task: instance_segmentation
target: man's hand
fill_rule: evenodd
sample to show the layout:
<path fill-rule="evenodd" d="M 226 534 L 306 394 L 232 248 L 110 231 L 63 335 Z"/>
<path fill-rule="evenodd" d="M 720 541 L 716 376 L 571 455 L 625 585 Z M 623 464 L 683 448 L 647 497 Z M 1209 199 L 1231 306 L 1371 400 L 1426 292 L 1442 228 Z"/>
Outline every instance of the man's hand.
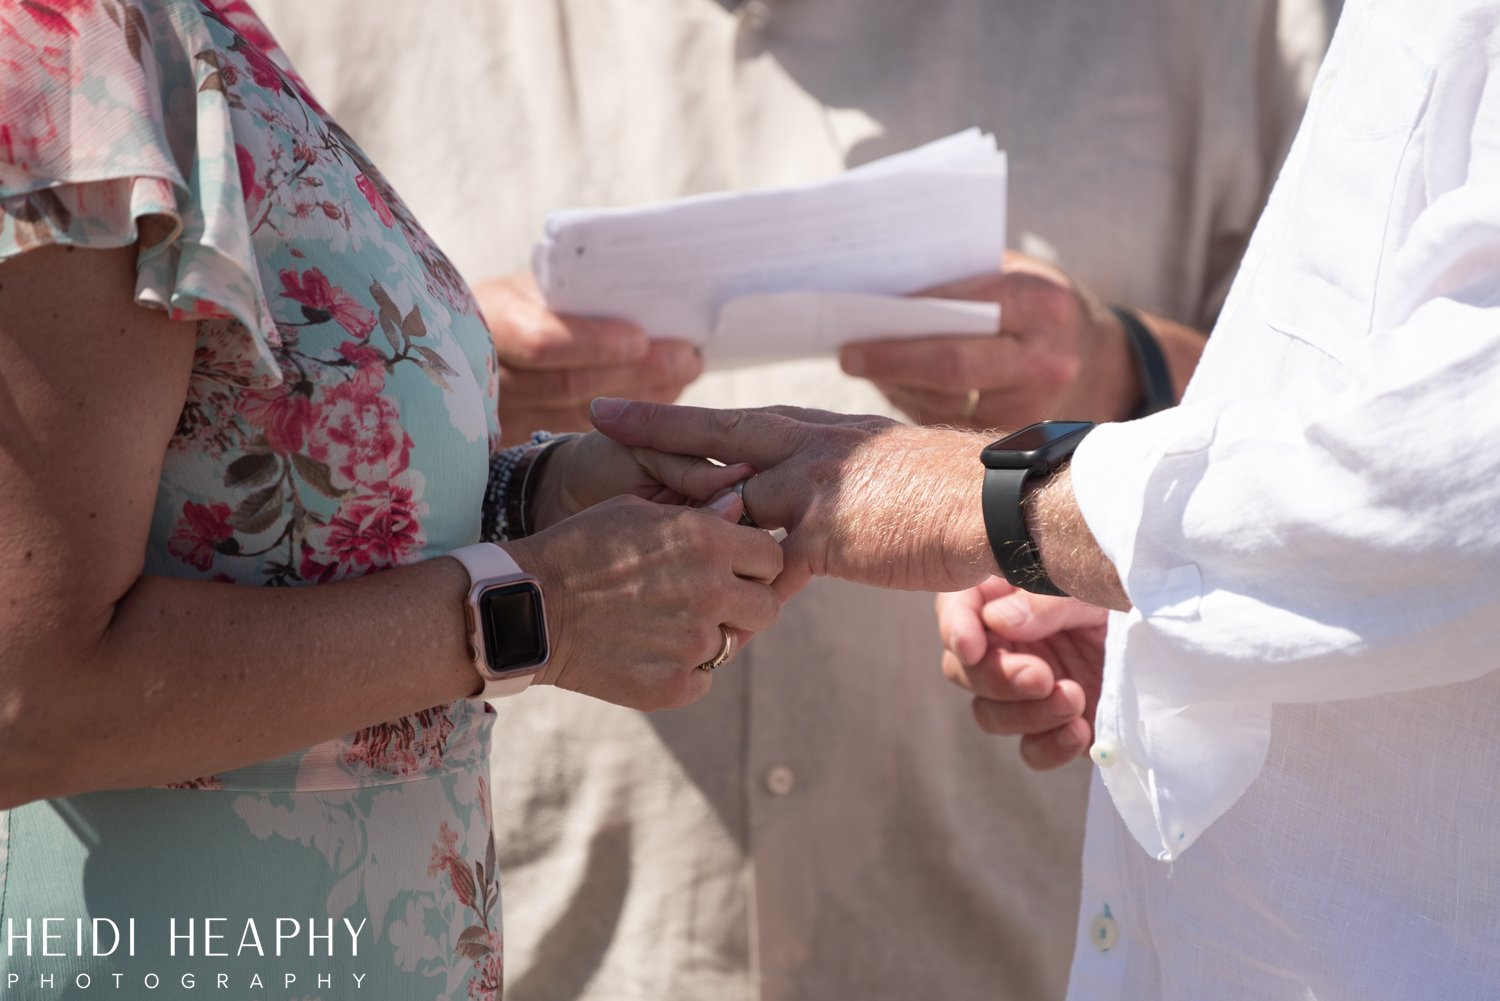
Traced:
<path fill-rule="evenodd" d="M 840 359 L 846 373 L 871 379 L 891 402 L 916 422 L 979 429 L 1014 429 L 1042 419 L 1059 418 L 1104 422 L 1127 419 L 1140 404 L 1142 389 L 1130 346 L 1118 318 L 1058 268 L 1014 252 L 1008 252 L 1000 272 L 976 276 L 919 293 L 930 297 L 997 302 L 1002 307 L 999 336 L 937 336 L 854 344 L 844 347 Z M 1203 334 L 1161 318 L 1142 316 L 1165 351 L 1179 395 L 1202 349 Z"/>
<path fill-rule="evenodd" d="M 787 598 L 815 575 L 835 576 L 886 588 L 947 591 L 971 585 L 997 569 L 984 532 L 980 498 L 982 437 L 954 431 L 914 428 L 880 417 L 842 415 L 788 407 L 730 411 L 597 399 L 592 413 L 597 429 L 625 445 L 752 466 L 759 471 L 742 489 L 746 511 L 762 528 L 786 528 L 786 567 L 776 587 Z"/>
<path fill-rule="evenodd" d="M 702 371 L 702 361 L 693 345 L 679 340 L 650 340 L 644 332 L 629 322 L 611 319 L 561 316 L 547 309 L 531 272 L 523 272 L 477 284 L 475 293 L 501 362 L 500 413 L 503 445 L 523 443 L 534 430 L 568 431 L 589 429 L 588 402 L 598 395 L 614 395 L 671 403 Z"/>
<path fill-rule="evenodd" d="M 1093 722 L 1101 684 L 1106 611 L 1072 599 L 1037 595 L 1016 589 L 1002 579 L 992 578 L 969 590 L 937 596 L 937 614 L 945 651 L 941 668 L 948 679 L 974 695 L 973 710 L 977 724 L 990 733 L 1021 735 L 1021 756 L 1032 768 L 1045 769 L 1062 765 L 1086 751 L 1092 742 Z"/>

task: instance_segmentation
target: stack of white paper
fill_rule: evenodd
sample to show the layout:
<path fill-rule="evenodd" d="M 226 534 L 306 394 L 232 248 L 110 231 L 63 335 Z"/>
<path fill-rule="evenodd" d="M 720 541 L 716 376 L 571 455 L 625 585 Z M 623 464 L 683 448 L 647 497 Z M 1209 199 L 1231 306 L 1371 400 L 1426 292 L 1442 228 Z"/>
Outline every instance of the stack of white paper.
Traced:
<path fill-rule="evenodd" d="M 997 268 L 1004 250 L 1006 162 L 993 137 L 974 129 L 853 169 L 829 180 L 789 188 L 698 196 L 633 208 L 551 212 L 533 258 L 537 279 L 550 307 L 560 313 L 617 317 L 633 321 L 655 337 L 687 339 L 702 347 L 707 364 L 721 366 L 823 354 L 850 340 L 932 333 L 994 333 L 998 328 L 998 306 L 937 300 L 882 300 Z"/>

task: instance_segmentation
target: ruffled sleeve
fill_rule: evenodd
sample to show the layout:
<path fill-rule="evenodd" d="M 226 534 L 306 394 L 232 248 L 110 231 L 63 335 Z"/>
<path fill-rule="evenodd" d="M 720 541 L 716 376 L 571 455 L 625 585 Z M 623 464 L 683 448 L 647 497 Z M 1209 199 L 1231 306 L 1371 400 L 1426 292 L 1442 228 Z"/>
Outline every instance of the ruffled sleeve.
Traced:
<path fill-rule="evenodd" d="M 0 0 L 0 261 L 50 243 L 103 248 L 140 244 L 135 297 L 139 305 L 166 310 L 175 320 L 225 320 L 215 326 L 223 378 L 244 386 L 272 386 L 283 381 L 275 353 L 280 341 L 255 261 L 251 238 L 255 178 L 250 155 L 235 142 L 220 59 L 196 5 L 135 6 L 125 0 Z"/>

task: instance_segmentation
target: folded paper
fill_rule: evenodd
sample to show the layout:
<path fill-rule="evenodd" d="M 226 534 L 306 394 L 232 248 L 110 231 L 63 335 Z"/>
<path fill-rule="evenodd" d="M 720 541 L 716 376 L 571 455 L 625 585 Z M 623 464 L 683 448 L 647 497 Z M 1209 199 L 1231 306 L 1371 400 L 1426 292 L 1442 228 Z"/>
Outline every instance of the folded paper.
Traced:
<path fill-rule="evenodd" d="M 865 303 L 784 310 L 784 324 L 776 329 L 742 323 L 738 315 L 727 316 L 738 343 L 725 342 L 721 313 L 762 306 L 724 307 L 746 297 L 802 292 L 905 296 L 939 284 L 997 269 L 1004 251 L 1007 165 L 992 136 L 971 130 L 850 170 L 834 178 L 793 187 L 736 193 L 715 193 L 631 208 L 562 210 L 549 214 L 532 263 L 548 306 L 560 313 L 619 317 L 637 323 L 653 337 L 684 339 L 704 347 L 709 364 L 739 364 L 827 352 L 844 341 L 874 337 L 917 314 L 887 320 Z M 805 317 L 822 328 L 790 326 L 790 322 Z M 837 315 L 868 319 L 871 326 L 862 328 Z M 911 333 L 964 332 L 938 328 Z"/>

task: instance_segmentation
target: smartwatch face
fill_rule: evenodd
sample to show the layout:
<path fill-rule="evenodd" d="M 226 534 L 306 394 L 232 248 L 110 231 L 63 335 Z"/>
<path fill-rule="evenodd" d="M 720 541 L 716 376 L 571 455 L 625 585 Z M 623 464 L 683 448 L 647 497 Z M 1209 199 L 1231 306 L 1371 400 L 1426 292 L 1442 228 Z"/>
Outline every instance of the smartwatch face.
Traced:
<path fill-rule="evenodd" d="M 1084 433 L 1093 428 L 1093 424 L 1089 422 L 1050 421 L 1030 425 L 989 445 L 980 456 L 985 467 L 999 469 L 1021 469 L 1044 463 L 1048 465 L 1070 454 Z"/>
<path fill-rule="evenodd" d="M 478 602 L 491 671 L 499 673 L 538 666 L 546 661 L 549 652 L 540 587 L 531 581 L 521 581 L 491 588 L 481 593 Z"/>

